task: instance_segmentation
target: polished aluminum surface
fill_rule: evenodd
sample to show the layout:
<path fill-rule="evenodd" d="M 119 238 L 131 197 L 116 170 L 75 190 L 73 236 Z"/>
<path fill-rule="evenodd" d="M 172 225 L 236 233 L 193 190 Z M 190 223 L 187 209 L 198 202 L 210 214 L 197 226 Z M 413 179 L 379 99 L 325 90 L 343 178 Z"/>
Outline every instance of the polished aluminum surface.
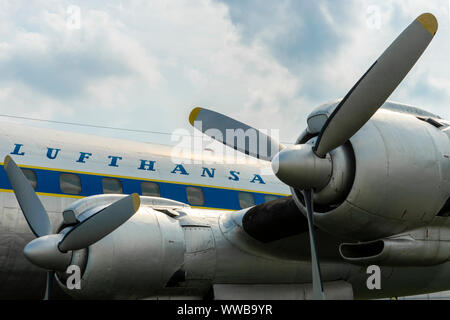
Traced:
<path fill-rule="evenodd" d="M 331 158 L 328 156 L 323 159 L 316 156 L 312 150 L 312 146 L 307 144 L 303 145 L 296 145 L 292 147 L 286 148 L 279 152 L 272 160 L 272 167 L 275 174 L 279 179 L 288 185 L 301 189 L 308 189 L 313 188 L 320 190 L 327 185 L 331 177 L 332 171 L 332 165 Z"/>
<path fill-rule="evenodd" d="M 63 238 L 63 234 L 54 234 L 37 238 L 26 245 L 23 252 L 25 256 L 31 263 L 44 269 L 49 270 L 65 271 L 69 265 L 72 257 L 72 253 L 70 252 L 63 253 L 58 249 L 58 245 Z"/>

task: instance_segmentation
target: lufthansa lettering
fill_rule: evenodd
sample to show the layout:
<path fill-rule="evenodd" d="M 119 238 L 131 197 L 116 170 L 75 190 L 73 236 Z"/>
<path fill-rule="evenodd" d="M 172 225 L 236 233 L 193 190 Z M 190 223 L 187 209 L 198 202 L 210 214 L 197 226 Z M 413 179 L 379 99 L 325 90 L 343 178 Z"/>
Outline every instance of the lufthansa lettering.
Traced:
<path fill-rule="evenodd" d="M 153 171 L 157 171 L 158 166 L 156 161 L 147 159 L 139 159 L 136 166 L 137 170 Z M 75 156 L 74 162 L 84 164 L 88 163 L 93 156 L 93 153 L 81 151 Z M 58 148 L 46 147 L 46 149 L 43 153 L 46 158 L 51 160 L 55 160 L 63 150 Z M 10 154 L 18 156 L 27 156 L 26 147 L 24 144 L 16 143 L 12 146 L 12 151 Z M 120 167 L 121 156 L 112 155 L 108 155 L 104 165 L 111 167 Z M 183 175 L 187 176 L 190 174 L 183 164 L 178 163 L 174 165 L 170 173 L 176 175 Z M 216 168 L 210 168 L 202 167 L 201 173 L 201 177 L 210 178 L 214 178 Z M 240 171 L 230 170 L 228 173 L 228 180 L 233 181 L 240 181 Z M 257 184 L 266 184 L 262 177 L 258 174 L 253 174 L 249 182 Z"/>

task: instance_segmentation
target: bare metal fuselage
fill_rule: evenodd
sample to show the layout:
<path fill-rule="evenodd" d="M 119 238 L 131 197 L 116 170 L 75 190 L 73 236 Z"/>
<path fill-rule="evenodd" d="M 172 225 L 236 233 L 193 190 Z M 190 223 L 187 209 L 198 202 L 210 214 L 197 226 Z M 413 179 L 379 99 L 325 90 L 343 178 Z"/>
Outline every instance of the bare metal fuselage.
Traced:
<path fill-rule="evenodd" d="M 446 122 L 440 127 L 419 119 L 414 115 L 381 109 L 349 142 L 353 160 L 350 187 L 341 198 L 322 195 L 323 203 L 315 213 L 315 224 L 319 227 L 318 241 L 322 272 L 326 290 L 330 296 L 342 294 L 349 298 L 376 298 L 450 290 L 450 252 L 446 250 L 450 237 L 450 222 L 444 206 L 450 194 L 450 146 Z M 145 204 L 133 218 L 111 234 L 89 248 L 83 275 L 81 290 L 67 290 L 62 280 L 59 285 L 71 296 L 85 298 L 132 298 L 205 297 L 214 286 L 227 299 L 227 289 L 237 285 L 257 292 L 257 297 L 274 298 L 300 298 L 308 294 L 311 275 L 308 234 L 304 232 L 290 237 L 266 243 L 255 240 L 246 233 L 242 226 L 242 218 L 247 210 L 229 212 L 184 208 L 179 216 L 173 217 Z M 29 230 L 12 192 L 1 192 L 0 249 L 0 298 L 40 298 L 44 289 L 45 272 L 31 265 L 23 256 L 22 250 L 25 244 L 34 238 Z M 342 243 L 398 238 L 437 244 L 436 254 L 421 265 L 406 265 L 396 262 L 379 263 L 382 271 L 381 290 L 369 290 L 366 285 L 368 275 L 364 264 L 353 264 L 343 258 L 338 247 Z M 75 199 L 61 197 L 41 196 L 42 201 L 50 213 L 54 230 L 62 224 L 61 211 Z M 348 175 L 349 166 L 334 166 L 333 179 L 338 182 L 340 176 Z M 338 154 L 341 147 L 331 153 L 331 157 L 348 159 Z M 271 292 L 261 296 L 258 285 Z M 305 209 L 299 196 L 298 203 L 300 210 Z M 291 293 L 298 289 L 305 294 Z M 333 204 L 325 203 L 332 198 Z"/>

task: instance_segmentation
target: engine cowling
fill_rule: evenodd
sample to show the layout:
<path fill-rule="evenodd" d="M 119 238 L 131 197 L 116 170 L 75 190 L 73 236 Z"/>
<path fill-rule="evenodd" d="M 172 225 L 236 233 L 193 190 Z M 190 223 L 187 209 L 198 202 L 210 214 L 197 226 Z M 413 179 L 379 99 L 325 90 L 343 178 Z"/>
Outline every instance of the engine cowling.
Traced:
<path fill-rule="evenodd" d="M 443 206 L 449 195 L 446 190 L 450 190 L 450 147 L 447 135 L 439 128 L 413 115 L 380 109 L 346 144 L 330 152 L 333 164 L 333 177 L 328 185 L 321 189 L 315 191 L 314 206 L 315 204 L 314 222 L 320 229 L 335 235 L 358 240 L 372 240 L 391 236 L 412 228 L 423 226 L 431 221 Z M 300 190 L 291 188 L 301 210 L 305 212 L 303 197 Z M 299 139 L 300 144 L 311 140 L 312 134 L 306 131 Z M 327 197 L 332 193 L 334 197 Z"/>
<path fill-rule="evenodd" d="M 143 205 L 132 218 L 106 237 L 89 247 L 82 261 L 75 260 L 71 262 L 82 267 L 81 290 L 67 288 L 64 276 L 58 275 L 58 283 L 64 291 L 75 298 L 106 299 L 137 299 L 157 295 L 159 290 L 165 287 L 172 277 L 181 267 L 184 261 L 185 244 L 182 228 L 178 223 L 174 223 L 172 218 L 168 214 Z"/>

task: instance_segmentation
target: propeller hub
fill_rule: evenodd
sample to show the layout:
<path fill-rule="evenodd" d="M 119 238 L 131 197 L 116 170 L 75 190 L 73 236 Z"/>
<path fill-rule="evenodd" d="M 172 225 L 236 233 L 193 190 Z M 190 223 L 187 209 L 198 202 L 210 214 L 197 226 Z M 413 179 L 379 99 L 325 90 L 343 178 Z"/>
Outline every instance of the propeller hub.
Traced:
<path fill-rule="evenodd" d="M 49 270 L 65 271 L 70 264 L 72 257 L 72 252 L 63 253 L 58 249 L 58 245 L 63 238 L 63 234 L 55 234 L 37 238 L 27 244 L 24 249 L 24 254 L 27 259 L 33 264 L 39 267 Z"/>
<path fill-rule="evenodd" d="M 332 162 L 330 157 L 328 154 L 325 158 L 321 158 L 315 155 L 312 149 L 312 146 L 308 144 L 304 144 L 284 149 L 276 155 L 272 161 L 272 168 L 276 176 L 283 182 L 292 187 L 298 188 L 303 190 L 308 189 L 313 189 L 320 190 L 328 184 L 332 173 Z"/>

